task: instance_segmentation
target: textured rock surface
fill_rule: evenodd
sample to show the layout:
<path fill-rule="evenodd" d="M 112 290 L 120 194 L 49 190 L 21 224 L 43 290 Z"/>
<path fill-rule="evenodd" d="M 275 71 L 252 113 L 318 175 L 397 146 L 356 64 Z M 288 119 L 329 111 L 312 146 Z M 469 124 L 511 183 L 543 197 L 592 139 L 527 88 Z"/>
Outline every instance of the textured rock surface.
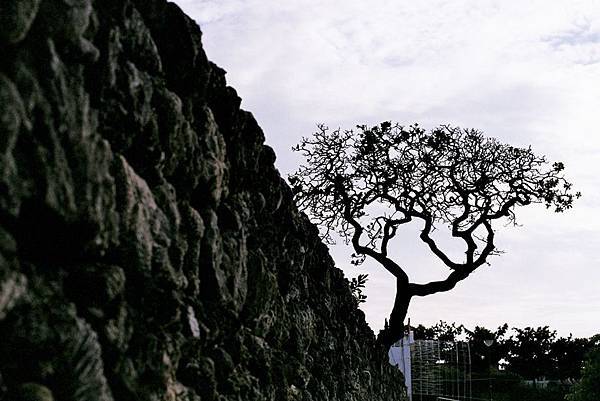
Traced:
<path fill-rule="evenodd" d="M 202 50 L 200 28 L 174 5 L 161 0 L 118 1 L 64 0 L 2 0 L 0 12 L 0 399 L 62 400 L 401 400 L 403 392 L 399 373 L 387 365 L 361 312 L 357 310 L 341 272 L 335 268 L 315 229 L 293 206 L 291 192 L 274 167 L 275 154 L 264 142 L 264 135 L 250 113 L 240 110 L 240 98 L 225 82 L 225 72 L 208 61 Z"/>

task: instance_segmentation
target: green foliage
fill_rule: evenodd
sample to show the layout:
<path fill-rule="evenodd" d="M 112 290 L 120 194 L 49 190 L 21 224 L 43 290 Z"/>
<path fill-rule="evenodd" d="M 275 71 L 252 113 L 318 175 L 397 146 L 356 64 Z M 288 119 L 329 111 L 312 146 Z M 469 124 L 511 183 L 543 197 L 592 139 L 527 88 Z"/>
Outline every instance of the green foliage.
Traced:
<path fill-rule="evenodd" d="M 545 388 L 534 387 L 526 385 L 519 381 L 513 381 L 503 380 L 502 377 L 494 377 L 492 392 L 492 399 L 495 401 L 564 401 L 566 391 L 566 387 L 562 385 L 552 385 Z M 478 394 L 479 398 L 487 399 L 489 392 L 484 391 Z"/>
<path fill-rule="evenodd" d="M 527 385 L 520 376 L 508 371 L 493 371 L 489 374 L 481 375 L 473 373 L 472 392 L 473 400 L 490 400 L 490 396 L 495 401 L 563 401 L 567 390 L 567 386 L 553 383 L 544 388 L 537 386 Z"/>

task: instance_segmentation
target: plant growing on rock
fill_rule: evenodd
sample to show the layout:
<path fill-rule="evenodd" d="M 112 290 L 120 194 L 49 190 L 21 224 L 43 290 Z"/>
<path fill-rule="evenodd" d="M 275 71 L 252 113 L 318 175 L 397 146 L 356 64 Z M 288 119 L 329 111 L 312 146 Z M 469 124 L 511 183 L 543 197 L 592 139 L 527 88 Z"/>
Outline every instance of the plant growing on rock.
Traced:
<path fill-rule="evenodd" d="M 441 126 L 427 132 L 416 124 L 408 127 L 385 122 L 373 127 L 357 126 L 356 130 L 330 130 L 321 124 L 312 138 L 304 138 L 293 150 L 301 152 L 307 162 L 289 177 L 299 207 L 307 211 L 315 223 L 320 226 L 324 240 L 333 243 L 332 234 L 336 233 L 354 248 L 354 264 L 361 264 L 367 256 L 379 263 L 396 278 L 397 290 L 388 328 L 379 338 L 387 347 L 402 337 L 404 321 L 411 298 L 450 290 L 481 266 L 488 263 L 488 257 L 499 253 L 495 245 L 495 222 L 500 221 L 516 224 L 515 207 L 539 203 L 559 213 L 569 209 L 580 193 L 573 193 L 571 184 L 563 176 L 564 165 L 560 162 L 549 164 L 544 157 L 536 155 L 530 148 L 517 148 L 487 137 L 477 130 L 446 126 Z M 419 238 L 451 271 L 444 279 L 427 283 L 412 283 L 404 268 L 390 258 L 388 251 L 399 230 L 415 220 L 421 223 Z M 434 230 L 446 226 L 450 235 L 464 245 L 464 257 L 457 258 L 440 246 L 438 237 L 433 236 Z"/>
<path fill-rule="evenodd" d="M 368 274 L 360 274 L 356 277 L 351 279 L 349 283 L 350 289 L 354 298 L 356 301 L 357 305 L 366 302 L 367 297 L 362 291 L 366 284 L 368 276 Z"/>

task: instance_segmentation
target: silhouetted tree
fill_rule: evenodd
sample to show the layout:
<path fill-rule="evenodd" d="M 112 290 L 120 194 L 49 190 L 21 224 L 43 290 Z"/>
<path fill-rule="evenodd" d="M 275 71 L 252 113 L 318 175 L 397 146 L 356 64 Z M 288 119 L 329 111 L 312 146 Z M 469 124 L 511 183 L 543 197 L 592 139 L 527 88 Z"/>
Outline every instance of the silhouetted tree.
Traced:
<path fill-rule="evenodd" d="M 506 335 L 509 326 L 505 324 L 493 331 L 483 327 L 477 326 L 472 330 L 465 329 L 470 346 L 472 369 L 473 373 L 487 374 L 490 367 L 497 369 L 500 360 L 504 358 L 508 355 L 508 347 Z M 490 346 L 485 345 L 485 340 L 493 340 Z"/>
<path fill-rule="evenodd" d="M 293 149 L 305 155 L 307 163 L 289 177 L 298 203 L 322 229 L 323 238 L 331 243 L 333 231 L 354 247 L 355 264 L 361 264 L 367 256 L 378 262 L 396 278 L 397 289 L 388 329 L 379 339 L 388 346 L 403 336 L 403 323 L 411 298 L 450 290 L 460 281 L 467 277 L 496 253 L 494 221 L 501 220 L 516 223 L 514 207 L 542 203 L 559 213 L 571 207 L 575 194 L 571 193 L 571 184 L 563 179 L 563 163 L 548 164 L 544 157 L 536 156 L 530 148 L 516 148 L 486 137 L 476 130 L 442 126 L 428 132 L 416 125 L 406 128 L 400 125 L 386 122 L 374 127 L 358 126 L 356 130 L 329 130 L 324 125 L 310 138 L 305 138 Z M 400 228 L 414 220 L 422 222 L 420 238 L 451 271 L 445 279 L 421 284 L 411 282 L 405 270 L 388 256 L 389 246 Z M 458 261 L 440 247 L 433 233 L 440 225 L 449 227 L 450 235 L 464 243 L 465 257 Z"/>
<path fill-rule="evenodd" d="M 572 379 L 580 379 L 584 360 L 587 353 L 590 349 L 592 345 L 592 340 L 584 338 L 573 338 L 571 334 L 567 337 L 562 337 L 557 339 L 550 347 L 550 355 L 553 365 L 553 372 L 547 376 L 553 379 L 563 380 Z"/>
<path fill-rule="evenodd" d="M 550 374 L 553 370 L 553 363 L 551 353 L 551 348 L 556 339 L 556 331 L 550 331 L 548 326 L 535 328 L 527 327 L 523 329 L 513 328 L 515 333 L 509 341 L 508 369 L 526 379 L 530 379 L 534 380 Z"/>
<path fill-rule="evenodd" d="M 426 327 L 421 324 L 413 328 L 413 331 L 415 340 L 434 340 L 450 342 L 458 341 L 458 337 L 465 331 L 464 325 L 456 325 L 456 323 L 449 323 L 441 320 L 430 327 Z"/>
<path fill-rule="evenodd" d="M 455 348 L 455 341 L 459 341 L 464 331 L 464 326 L 453 323 L 448 323 L 441 320 L 429 328 L 427 328 L 422 325 L 417 326 L 413 329 L 414 339 L 417 340 L 435 340 L 439 341 L 439 350 L 443 354 L 449 355 Z"/>

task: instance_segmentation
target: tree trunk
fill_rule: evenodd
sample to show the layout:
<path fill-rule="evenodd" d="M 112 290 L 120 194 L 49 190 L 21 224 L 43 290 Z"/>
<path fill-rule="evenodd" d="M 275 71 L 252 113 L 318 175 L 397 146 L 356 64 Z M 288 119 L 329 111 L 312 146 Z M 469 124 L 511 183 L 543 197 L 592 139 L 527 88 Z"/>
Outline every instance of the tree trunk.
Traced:
<path fill-rule="evenodd" d="M 385 329 L 381 331 L 378 337 L 378 341 L 384 346 L 386 351 L 396 342 L 403 338 L 404 334 L 404 320 L 407 314 L 409 304 L 412 297 L 409 291 L 409 287 L 408 280 L 403 277 L 397 277 L 397 285 L 394 305 L 389 320 L 389 326 Z"/>

